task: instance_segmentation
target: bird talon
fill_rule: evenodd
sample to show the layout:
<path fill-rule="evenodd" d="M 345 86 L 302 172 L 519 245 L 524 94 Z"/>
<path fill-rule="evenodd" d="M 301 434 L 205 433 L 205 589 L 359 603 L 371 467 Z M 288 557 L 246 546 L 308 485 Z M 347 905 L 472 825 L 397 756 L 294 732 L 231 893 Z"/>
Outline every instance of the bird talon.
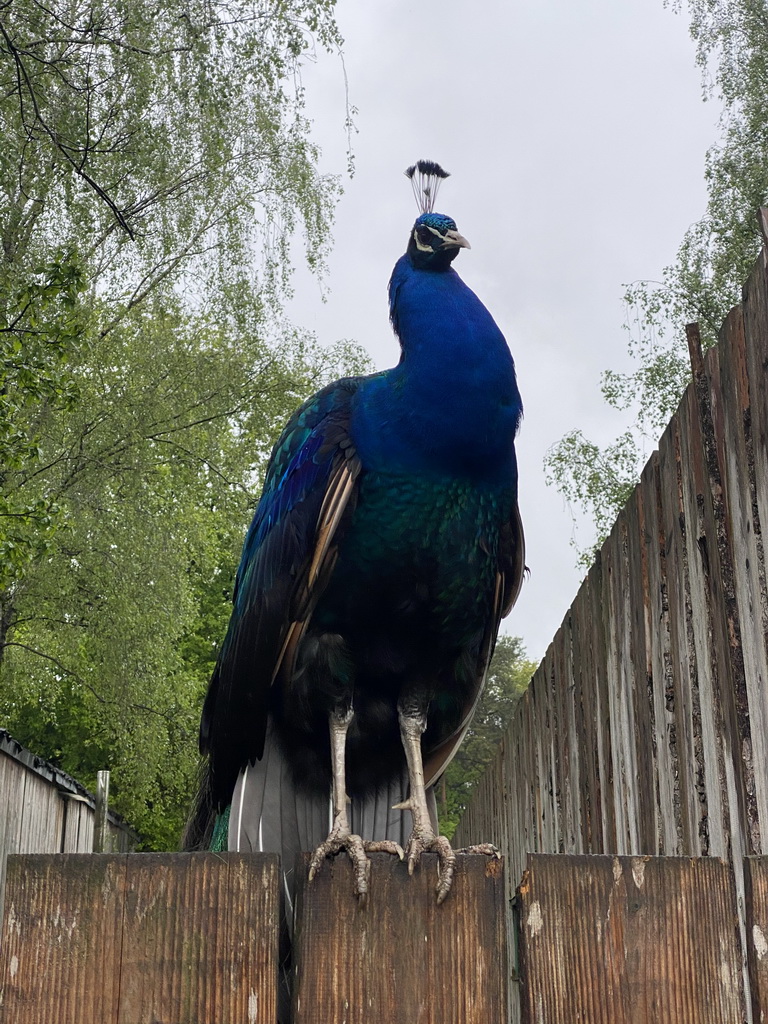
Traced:
<path fill-rule="evenodd" d="M 367 853 L 383 852 L 395 855 L 402 861 L 405 855 L 403 848 L 397 842 L 389 840 L 380 840 L 378 841 L 364 841 L 363 846 Z"/>
<path fill-rule="evenodd" d="M 363 861 L 353 858 L 353 863 L 355 867 L 355 894 L 358 899 L 359 905 L 365 906 L 368 894 L 371 864 L 367 857 L 362 852 Z"/>
<path fill-rule="evenodd" d="M 399 844 L 391 840 L 363 841 L 360 836 L 343 829 L 333 829 L 329 836 L 314 852 L 310 862 L 308 879 L 311 883 L 325 860 L 346 850 L 352 864 L 354 877 L 354 890 L 361 906 L 365 904 L 371 876 L 371 861 L 366 854 L 374 852 L 382 852 L 397 855 L 401 861 L 406 855 Z"/>
<path fill-rule="evenodd" d="M 438 905 L 442 903 L 450 892 L 455 871 L 456 861 L 456 854 L 451 847 L 448 840 L 445 836 L 423 831 L 419 833 L 412 833 L 407 846 L 409 875 L 413 875 L 415 867 L 419 865 L 422 853 L 427 852 L 435 852 L 438 856 L 438 880 L 436 891 Z"/>

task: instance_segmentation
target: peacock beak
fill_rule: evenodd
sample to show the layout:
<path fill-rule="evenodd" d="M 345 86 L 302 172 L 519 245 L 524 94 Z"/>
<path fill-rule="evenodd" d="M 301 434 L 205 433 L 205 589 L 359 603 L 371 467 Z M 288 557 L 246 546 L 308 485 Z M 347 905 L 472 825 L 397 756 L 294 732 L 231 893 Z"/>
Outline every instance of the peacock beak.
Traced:
<path fill-rule="evenodd" d="M 445 232 L 444 240 L 441 247 L 463 247 L 468 249 L 472 248 L 470 244 L 464 237 L 454 230 L 449 230 Z"/>

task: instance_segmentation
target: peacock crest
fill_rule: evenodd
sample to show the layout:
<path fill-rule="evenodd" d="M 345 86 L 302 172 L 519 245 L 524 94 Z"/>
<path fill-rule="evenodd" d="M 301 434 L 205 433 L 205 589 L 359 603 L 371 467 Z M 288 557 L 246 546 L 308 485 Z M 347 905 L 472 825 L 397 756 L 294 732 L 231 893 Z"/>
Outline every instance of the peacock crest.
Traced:
<path fill-rule="evenodd" d="M 407 168 L 405 173 L 411 182 L 414 193 L 421 214 L 434 212 L 438 190 L 442 180 L 449 176 L 449 172 L 445 171 L 437 162 L 420 159 L 417 163 Z"/>

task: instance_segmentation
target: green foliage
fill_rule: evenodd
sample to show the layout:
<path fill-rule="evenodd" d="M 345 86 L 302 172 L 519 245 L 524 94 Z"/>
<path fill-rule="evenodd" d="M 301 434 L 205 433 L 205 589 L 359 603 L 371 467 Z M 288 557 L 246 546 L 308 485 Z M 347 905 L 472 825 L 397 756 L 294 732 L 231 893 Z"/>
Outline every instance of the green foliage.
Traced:
<path fill-rule="evenodd" d="M 339 46 L 331 0 L 290 0 L 276 8 L 263 0 L 232 0 L 216 5 L 165 0 L 161 6 L 141 1 L 103 5 L 93 0 L 47 6 L 35 0 L 15 0 L 0 11 L 0 52 L 3 56 L 0 99 L 0 363 L 0 454 L 3 467 L 31 466 L 36 459 L 37 416 L 72 402 L 75 391 L 66 367 L 87 328 L 91 338 L 109 332 L 140 308 L 158 288 L 183 290 L 190 310 L 217 309 L 231 321 L 251 314 L 258 295 L 256 324 L 264 331 L 263 307 L 278 306 L 290 272 L 289 246 L 297 228 L 303 228 L 309 265 L 321 267 L 337 183 L 317 172 L 317 154 L 309 139 L 299 75 L 302 60 L 316 45 Z M 11 586 L 30 558 L 42 553 L 55 526 L 56 509 L 11 491 L 6 479 L 0 486 L 0 588 Z"/>
<path fill-rule="evenodd" d="M 230 266 L 235 257 L 248 261 L 251 242 L 270 251 L 269 271 L 285 279 L 288 240 L 294 227 L 303 222 L 310 261 L 322 259 L 320 244 L 327 231 L 331 183 L 319 177 L 303 111 L 300 66 L 317 42 L 329 48 L 340 45 L 331 0 L 285 0 L 278 6 L 264 0 L 228 0 L 214 5 L 204 0 L 135 0 L 105 4 L 90 0 L 45 5 L 37 0 L 16 0 L 3 8 L 0 23 L 0 52 L 4 53 L 1 110 L 4 142 L 0 172 L 5 199 L 3 226 L 6 256 L 35 241 L 33 236 L 53 227 L 60 238 L 87 239 L 88 255 L 99 249 L 100 287 L 108 274 L 119 287 L 123 269 L 113 264 L 117 253 L 132 236 L 137 243 L 125 258 L 161 270 L 172 270 L 178 261 L 216 250 Z"/>
<path fill-rule="evenodd" d="M 0 591 L 8 587 L 31 560 L 45 553 L 56 524 L 57 506 L 38 495 L 33 496 L 6 485 L 16 472 L 38 460 L 39 450 L 34 411 L 42 407 L 68 409 L 76 399 L 75 383 L 63 366 L 67 352 L 74 350 L 81 339 L 83 326 L 79 299 L 83 286 L 81 269 L 75 261 L 62 257 L 32 273 L 22 286 L 0 280 L 6 287 L 0 298 L 4 319 L 0 331 L 0 518 Z"/>
<path fill-rule="evenodd" d="M 449 766 L 438 788 L 438 806 L 441 832 L 451 838 L 463 811 L 470 799 L 473 788 L 495 756 L 500 742 L 520 698 L 525 691 L 536 668 L 536 663 L 527 659 L 522 641 L 519 637 L 499 636 L 491 663 L 485 687 L 470 727 L 461 748 Z"/>
<path fill-rule="evenodd" d="M 722 102 L 721 141 L 707 152 L 705 176 L 709 195 L 705 214 L 684 236 L 674 263 L 665 269 L 660 283 L 638 282 L 626 290 L 631 353 L 637 366 L 630 374 L 604 373 L 602 389 L 607 402 L 617 408 L 635 410 L 635 427 L 603 450 L 573 431 L 549 451 L 546 461 L 548 476 L 566 498 L 586 511 L 595 523 L 598 543 L 604 539 L 641 469 L 645 441 L 653 444 L 676 409 L 690 375 L 684 332 L 685 323 L 699 322 L 705 348 L 715 343 L 722 322 L 731 307 L 740 301 L 741 288 L 759 251 L 761 241 L 755 212 L 768 201 L 768 8 L 764 0 L 686 0 L 706 96 L 715 96 Z M 592 545 L 580 554 L 580 562 L 589 564 Z M 680 1 L 672 6 L 681 11 L 684 5 Z"/>
<path fill-rule="evenodd" d="M 1 11 L 0 161 L 0 457 L 0 717 L 20 740 L 91 785 L 99 768 L 111 767 L 113 803 L 142 832 L 147 848 L 174 848 L 193 791 L 200 703 L 228 613 L 228 592 L 261 473 L 276 433 L 296 404 L 328 379 L 367 367 L 365 358 L 348 342 L 326 351 L 282 321 L 281 304 L 289 288 L 291 240 L 301 231 L 310 267 L 322 268 L 337 182 L 320 174 L 303 109 L 300 66 L 316 45 L 338 47 L 332 0 L 228 0 L 216 5 L 175 0 L 100 4 L 90 0 L 47 6 L 33 0 L 16 0 Z"/>

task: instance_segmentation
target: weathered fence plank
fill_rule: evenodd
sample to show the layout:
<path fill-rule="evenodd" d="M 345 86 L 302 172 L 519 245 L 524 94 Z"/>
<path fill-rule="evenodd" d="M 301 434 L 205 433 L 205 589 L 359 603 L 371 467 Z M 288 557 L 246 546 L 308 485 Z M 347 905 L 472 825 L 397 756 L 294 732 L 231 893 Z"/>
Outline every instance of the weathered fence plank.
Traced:
<path fill-rule="evenodd" d="M 452 891 L 440 907 L 435 901 L 436 855 L 426 855 L 417 871 L 409 879 L 405 865 L 385 854 L 374 855 L 368 904 L 362 907 L 352 894 L 352 871 L 347 857 L 327 862 L 311 884 L 306 882 L 306 860 L 298 873 L 305 881 L 298 888 L 294 948 L 295 979 L 294 1024 L 369 1024 L 373 1021 L 430 1024 L 486 1024 L 503 1021 L 506 1015 L 505 906 L 502 861 L 481 856 L 460 856 Z"/>
<path fill-rule="evenodd" d="M 121 929 L 125 869 L 123 857 L 15 855 L 8 857 L 0 987 L 0 1023 L 5 1024 L 36 1024 L 47 1020 L 59 1024 L 110 1024 L 117 1021 L 120 979 Z"/>
<path fill-rule="evenodd" d="M 520 889 L 520 940 L 522 1024 L 737 1024 L 745 1020 L 735 895 L 730 868 L 722 860 L 708 859 L 532 855 Z"/>
<path fill-rule="evenodd" d="M 160 1021 L 189 1024 L 205 1021 L 272 1024 L 276 1019 L 279 874 L 277 856 L 226 854 L 9 856 L 0 982 L 0 1024 L 155 1024 Z"/>
<path fill-rule="evenodd" d="M 126 870 L 119 1024 L 162 1021 L 271 1022 L 276 1018 L 276 1002 L 279 874 L 276 857 L 264 858 L 238 854 L 216 855 L 149 854 L 126 857 Z"/>
<path fill-rule="evenodd" d="M 745 862 L 747 945 L 748 959 L 751 987 L 753 1019 L 756 1024 L 764 1024 L 768 1019 L 768 857 L 750 857 Z"/>

